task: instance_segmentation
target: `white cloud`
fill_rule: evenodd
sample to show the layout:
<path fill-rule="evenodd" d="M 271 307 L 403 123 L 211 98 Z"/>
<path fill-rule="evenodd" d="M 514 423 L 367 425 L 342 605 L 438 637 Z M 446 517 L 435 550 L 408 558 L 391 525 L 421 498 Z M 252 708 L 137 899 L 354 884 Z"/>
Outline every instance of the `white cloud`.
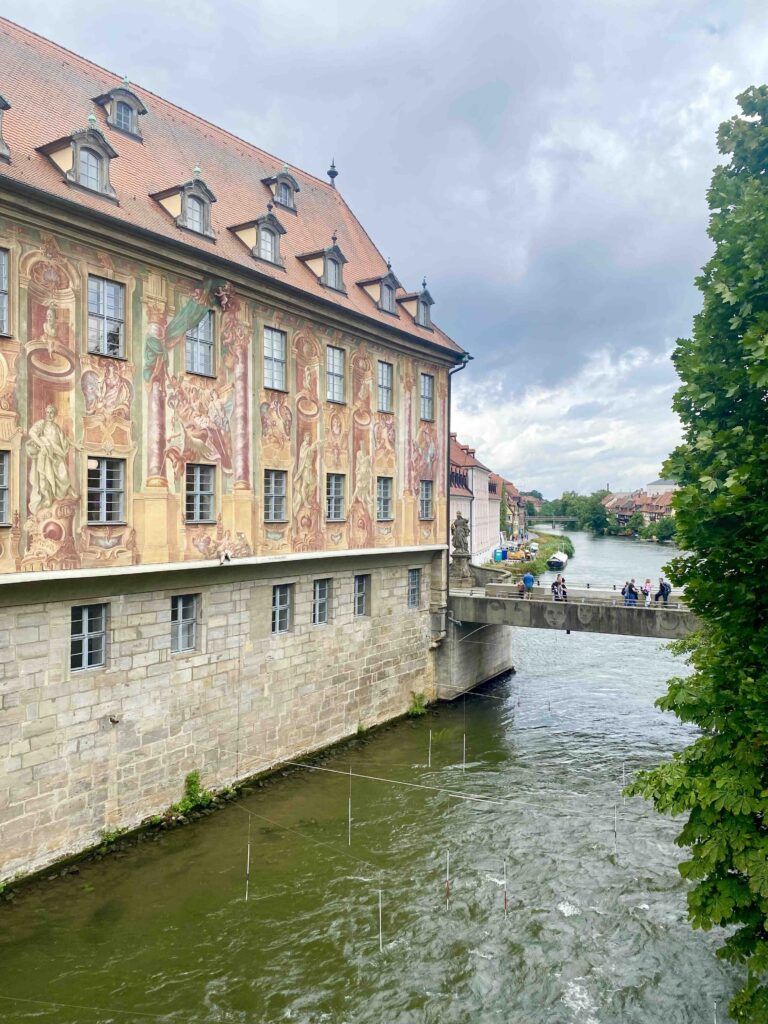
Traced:
<path fill-rule="evenodd" d="M 680 439 L 680 425 L 669 404 L 676 382 L 668 354 L 654 354 L 644 349 L 636 349 L 618 357 L 605 350 L 593 354 L 575 376 L 552 387 L 537 386 L 515 389 L 515 365 L 508 366 L 507 382 L 486 387 L 482 396 L 458 377 L 455 381 L 452 427 L 462 441 L 476 448 L 479 459 L 520 487 L 540 489 L 548 498 L 558 496 L 565 488 L 587 493 L 609 484 L 613 490 L 632 489 L 658 477 L 663 460 Z"/>

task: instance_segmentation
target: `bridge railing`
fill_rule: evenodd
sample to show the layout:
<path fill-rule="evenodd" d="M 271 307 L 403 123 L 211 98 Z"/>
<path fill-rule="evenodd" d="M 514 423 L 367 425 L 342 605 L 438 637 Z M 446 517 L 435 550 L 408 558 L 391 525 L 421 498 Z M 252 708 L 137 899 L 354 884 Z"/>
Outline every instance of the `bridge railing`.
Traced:
<path fill-rule="evenodd" d="M 621 592 L 621 588 L 614 585 L 604 587 L 586 586 L 567 586 L 567 603 L 625 606 L 625 599 Z M 490 583 L 482 587 L 471 588 L 468 592 L 478 596 L 496 597 L 515 600 L 527 599 L 539 602 L 553 602 L 553 596 L 548 583 L 535 585 L 529 598 L 521 597 L 516 584 L 503 583 L 497 584 Z M 662 598 L 654 600 L 655 590 L 651 595 L 650 608 L 674 608 L 685 609 L 683 590 L 674 589 L 665 604 Z M 630 607 L 645 607 L 645 596 L 640 594 L 636 603 Z"/>

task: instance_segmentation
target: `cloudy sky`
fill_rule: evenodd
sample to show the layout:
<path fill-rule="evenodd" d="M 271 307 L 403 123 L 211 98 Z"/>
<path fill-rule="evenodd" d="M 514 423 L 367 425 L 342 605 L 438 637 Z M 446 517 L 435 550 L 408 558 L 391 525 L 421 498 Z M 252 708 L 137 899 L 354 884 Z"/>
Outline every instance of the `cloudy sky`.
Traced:
<path fill-rule="evenodd" d="M 676 381 L 668 357 L 676 337 L 687 333 L 699 300 L 692 279 L 709 255 L 705 193 L 716 154 L 716 125 L 735 111 L 735 94 L 768 75 L 768 30 L 764 0 L 475 0 L 392 0 L 388 2 L 315 0 L 100 0 L 4 0 L 2 13 L 311 172 L 323 175 L 333 155 L 340 172 L 337 184 L 404 284 L 413 288 L 426 273 L 437 320 L 475 359 L 455 380 L 454 426 L 485 462 L 517 483 L 555 496 L 565 488 L 635 487 L 655 478 L 679 431 L 669 405 Z"/>

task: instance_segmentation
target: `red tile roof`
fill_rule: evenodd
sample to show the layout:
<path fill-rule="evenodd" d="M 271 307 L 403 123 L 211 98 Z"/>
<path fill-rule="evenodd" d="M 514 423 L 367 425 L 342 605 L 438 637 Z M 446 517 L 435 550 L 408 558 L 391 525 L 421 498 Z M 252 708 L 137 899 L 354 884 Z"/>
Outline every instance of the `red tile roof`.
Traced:
<path fill-rule="evenodd" d="M 450 461 L 457 466 L 462 467 L 478 467 L 489 473 L 492 472 L 475 457 L 475 450 L 457 441 L 457 434 L 451 433 L 450 438 Z"/>
<path fill-rule="evenodd" d="M 293 286 L 457 355 L 464 351 L 434 324 L 431 330 L 418 326 L 402 307 L 398 319 L 382 311 L 356 283 L 387 274 L 387 264 L 338 191 L 328 183 L 291 166 L 289 171 L 299 183 L 295 215 L 276 206 L 274 211 L 286 231 L 280 246 L 285 269 L 254 261 L 247 247 L 228 229 L 265 214 L 273 193 L 262 180 L 280 172 L 283 161 L 132 83 L 130 87 L 149 111 L 139 119 L 143 142 L 108 126 L 104 109 L 92 100 L 123 84 L 122 78 L 19 26 L 0 17 L 0 94 L 12 105 L 3 118 L 3 134 L 11 152 L 11 164 L 0 162 L 0 185 L 11 180 L 122 221 L 240 265 L 253 272 Z M 118 204 L 65 183 L 61 171 L 37 148 L 86 127 L 88 115 L 93 109 L 105 137 L 119 155 L 110 164 L 110 180 L 117 194 Z M 198 163 L 202 179 L 217 198 L 210 211 L 216 241 L 184 231 L 151 195 L 189 182 Z M 329 247 L 334 230 L 347 263 L 343 272 L 347 294 L 329 290 L 296 255 Z"/>

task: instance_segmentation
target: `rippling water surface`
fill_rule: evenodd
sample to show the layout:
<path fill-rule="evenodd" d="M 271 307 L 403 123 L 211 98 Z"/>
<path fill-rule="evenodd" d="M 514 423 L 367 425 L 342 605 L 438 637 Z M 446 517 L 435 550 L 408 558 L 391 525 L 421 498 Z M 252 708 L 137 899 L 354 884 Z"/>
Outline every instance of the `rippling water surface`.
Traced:
<path fill-rule="evenodd" d="M 346 773 L 352 765 L 352 844 L 348 845 L 349 777 L 315 770 L 288 777 L 200 822 L 30 893 L 14 906 L 0 908 L 0 1020 L 13 1024 L 87 1024 L 159 1020 L 171 1024 L 298 1022 L 302 1024 L 485 1024 L 691 1024 L 726 1019 L 725 1006 L 735 979 L 713 956 L 718 936 L 691 931 L 686 919 L 685 888 L 675 867 L 682 854 L 672 843 L 680 824 L 658 817 L 645 803 L 621 799 L 622 776 L 667 756 L 690 740 L 692 732 L 652 707 L 669 675 L 681 669 L 660 642 L 520 629 L 515 636 L 517 673 L 413 722 L 398 723 L 322 765 Z M 626 574 L 656 576 L 670 549 L 574 534 L 577 552 L 567 576 L 610 583 Z M 249 901 L 244 900 L 249 827 L 252 855 Z M 357 775 L 414 783 L 427 788 L 408 788 Z M 486 797 L 488 802 L 459 800 L 449 792 Z M 446 858 L 450 856 L 450 894 L 446 905 Z"/>

